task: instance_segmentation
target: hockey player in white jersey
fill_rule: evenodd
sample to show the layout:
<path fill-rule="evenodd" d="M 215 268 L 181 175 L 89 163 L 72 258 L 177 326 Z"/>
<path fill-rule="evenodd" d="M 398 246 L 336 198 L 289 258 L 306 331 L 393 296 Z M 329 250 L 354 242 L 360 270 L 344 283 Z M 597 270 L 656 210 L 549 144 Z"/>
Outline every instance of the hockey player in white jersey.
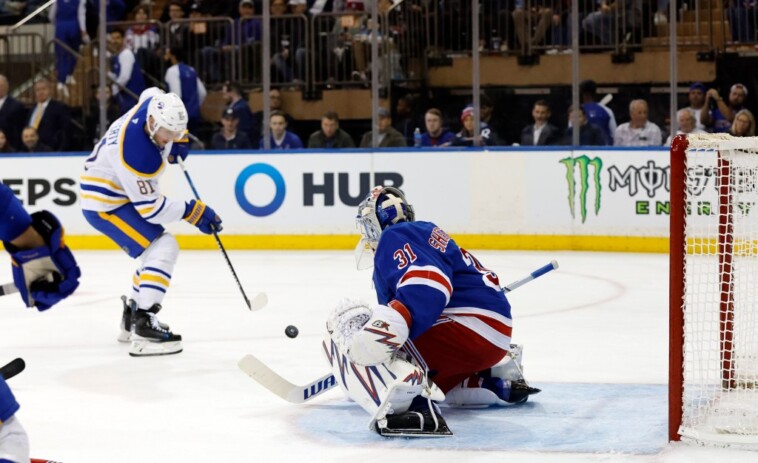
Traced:
<path fill-rule="evenodd" d="M 521 347 L 511 344 L 512 323 L 510 305 L 503 292 L 496 274 L 482 265 L 471 253 L 459 247 L 453 239 L 434 223 L 415 221 L 415 212 L 401 191 L 395 188 L 378 186 L 374 188 L 359 206 L 357 222 L 362 234 L 357 257 L 369 256 L 374 268 L 373 281 L 379 305 L 346 300 L 339 304 L 328 321 L 324 349 L 335 377 L 347 394 L 373 416 L 369 425 L 383 436 L 452 436 L 436 405 L 442 402 L 451 406 L 479 407 L 525 403 L 530 395 L 541 391 L 526 384 L 521 365 Z"/>
<path fill-rule="evenodd" d="M 213 209 L 198 200 L 183 201 L 166 197 L 160 192 L 159 181 L 167 162 L 175 164 L 177 156 L 183 158 L 187 156 L 185 135 L 188 119 L 186 108 L 179 97 L 172 93 L 166 94 L 154 87 L 143 92 L 137 105 L 112 124 L 86 161 L 80 180 L 83 214 L 91 225 L 119 245 L 129 256 L 138 260 L 138 265 L 132 279 L 130 299 L 122 295 L 123 309 L 119 342 L 132 342 L 130 356 L 142 356 L 175 354 L 182 351 L 181 336 L 172 332 L 167 325 L 159 322 L 157 314 L 169 285 L 179 250 L 176 239 L 163 228 L 162 224 L 185 220 L 207 234 L 222 231 L 222 221 Z"/>

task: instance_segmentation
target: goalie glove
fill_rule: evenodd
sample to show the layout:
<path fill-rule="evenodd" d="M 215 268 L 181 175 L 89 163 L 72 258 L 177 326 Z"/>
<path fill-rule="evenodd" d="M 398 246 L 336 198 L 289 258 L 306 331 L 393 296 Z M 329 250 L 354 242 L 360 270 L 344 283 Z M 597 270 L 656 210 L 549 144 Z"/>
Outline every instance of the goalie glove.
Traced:
<path fill-rule="evenodd" d="M 363 302 L 345 299 L 336 307 L 327 323 L 327 329 L 332 339 L 344 354 L 354 363 L 360 365 L 374 365 L 388 362 L 392 356 L 408 339 L 409 327 L 402 315 L 393 308 L 383 305 L 378 305 L 371 308 Z"/>
<path fill-rule="evenodd" d="M 81 273 L 74 257 L 69 248 L 63 243 L 63 229 L 57 218 L 51 213 L 47 211 L 40 211 L 31 215 L 32 221 L 31 225 L 43 238 L 45 245 L 32 249 L 21 250 L 8 242 L 4 243 L 12 258 L 14 283 L 27 307 L 35 306 L 40 311 L 46 310 L 72 294 L 78 286 Z"/>

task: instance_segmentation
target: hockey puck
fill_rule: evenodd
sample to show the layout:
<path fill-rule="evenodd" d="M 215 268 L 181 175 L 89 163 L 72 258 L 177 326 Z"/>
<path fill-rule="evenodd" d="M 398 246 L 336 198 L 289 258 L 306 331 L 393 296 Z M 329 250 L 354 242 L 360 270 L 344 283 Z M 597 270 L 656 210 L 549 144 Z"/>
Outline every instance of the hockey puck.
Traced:
<path fill-rule="evenodd" d="M 285 334 L 290 338 L 294 338 L 298 336 L 299 332 L 298 328 L 293 325 L 290 325 L 285 328 Z"/>

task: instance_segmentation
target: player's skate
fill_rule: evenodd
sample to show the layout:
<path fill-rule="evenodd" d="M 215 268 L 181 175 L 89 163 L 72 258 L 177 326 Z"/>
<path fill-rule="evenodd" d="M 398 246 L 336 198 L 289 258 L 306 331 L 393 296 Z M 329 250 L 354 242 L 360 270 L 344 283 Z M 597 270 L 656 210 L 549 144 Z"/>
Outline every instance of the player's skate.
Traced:
<path fill-rule="evenodd" d="M 512 344 L 508 355 L 510 359 L 504 363 L 491 368 L 488 372 L 482 372 L 481 376 L 485 377 L 483 385 L 497 394 L 499 398 L 510 404 L 520 404 L 525 403 L 530 395 L 539 393 L 542 390 L 529 386 L 524 376 L 522 364 L 523 346 Z"/>
<path fill-rule="evenodd" d="M 121 298 L 123 306 L 123 313 L 120 326 L 120 331 L 117 340 L 124 343 L 131 341 L 132 310 L 136 310 L 136 302 L 132 299 L 127 299 L 127 297 L 122 294 Z M 162 306 L 156 304 L 149 310 L 156 314 Z M 163 330 L 170 330 L 169 326 L 161 322 L 160 324 Z"/>
<path fill-rule="evenodd" d="M 164 327 L 159 321 L 156 314 L 160 309 L 160 305 L 156 304 L 149 311 L 137 309 L 133 321 L 132 346 L 130 352 L 130 356 L 151 356 L 175 354 L 182 352 L 181 335 L 173 334 L 169 329 Z"/>
<path fill-rule="evenodd" d="M 375 428 L 380 435 L 387 437 L 448 437 L 453 435 L 439 411 L 439 408 L 430 400 L 424 397 L 418 396 L 413 401 L 408 411 L 397 414 L 390 414 L 376 421 Z"/>

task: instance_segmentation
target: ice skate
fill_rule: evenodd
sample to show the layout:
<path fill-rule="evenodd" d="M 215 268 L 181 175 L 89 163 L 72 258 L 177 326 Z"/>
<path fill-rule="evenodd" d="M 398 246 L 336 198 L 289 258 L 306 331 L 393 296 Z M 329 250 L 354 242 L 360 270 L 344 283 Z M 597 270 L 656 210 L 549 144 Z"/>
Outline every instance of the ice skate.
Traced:
<path fill-rule="evenodd" d="M 434 403 L 423 397 L 417 397 L 413 402 L 409 410 L 405 412 L 396 414 L 390 414 L 376 421 L 375 430 L 381 435 L 387 437 L 449 437 L 453 435 L 452 431 L 448 427 L 438 408 Z"/>
<path fill-rule="evenodd" d="M 120 326 L 120 331 L 117 340 L 124 343 L 131 341 L 131 324 L 132 304 L 136 304 L 133 299 L 127 299 L 127 297 L 122 294 L 121 298 L 123 306 L 123 313 Z M 162 306 L 156 304 L 149 310 L 156 315 Z M 163 330 L 170 330 L 169 325 L 163 323 L 159 323 Z"/>
<path fill-rule="evenodd" d="M 133 331 L 131 336 L 132 344 L 130 351 L 130 356 L 138 357 L 176 354 L 182 351 L 181 335 L 175 334 L 159 322 L 156 313 L 160 310 L 160 306 L 156 304 L 149 311 L 138 309 L 135 313 L 133 323 Z"/>

